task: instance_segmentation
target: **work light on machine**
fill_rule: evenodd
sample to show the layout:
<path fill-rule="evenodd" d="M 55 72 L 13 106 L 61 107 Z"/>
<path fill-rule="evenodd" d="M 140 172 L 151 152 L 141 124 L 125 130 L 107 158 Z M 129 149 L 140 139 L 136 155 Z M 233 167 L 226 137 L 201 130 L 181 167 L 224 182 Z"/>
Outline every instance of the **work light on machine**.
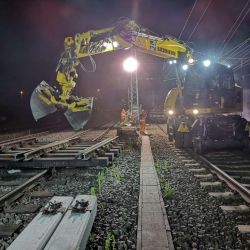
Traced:
<path fill-rule="evenodd" d="M 173 110 L 169 110 L 168 113 L 169 115 L 173 115 L 174 113 L 174 111 Z"/>
<path fill-rule="evenodd" d="M 194 59 L 193 58 L 189 58 L 188 61 L 189 64 L 193 64 L 194 63 Z"/>
<path fill-rule="evenodd" d="M 193 111 L 192 111 L 194 115 L 196 115 L 200 112 L 199 111 L 198 109 L 193 109 Z"/>
<path fill-rule="evenodd" d="M 203 65 L 206 67 L 209 67 L 211 63 L 212 62 L 208 59 L 203 61 Z"/>
<path fill-rule="evenodd" d="M 182 65 L 182 68 L 185 72 L 188 68 L 188 65 L 186 64 L 184 65 Z"/>
<path fill-rule="evenodd" d="M 117 48 L 119 44 L 117 41 L 113 41 L 112 44 L 114 48 Z"/>
<path fill-rule="evenodd" d="M 130 57 L 126 59 L 125 59 L 123 63 L 123 69 L 128 72 L 132 72 L 131 73 L 137 70 L 138 66 L 138 62 L 134 57 Z"/>

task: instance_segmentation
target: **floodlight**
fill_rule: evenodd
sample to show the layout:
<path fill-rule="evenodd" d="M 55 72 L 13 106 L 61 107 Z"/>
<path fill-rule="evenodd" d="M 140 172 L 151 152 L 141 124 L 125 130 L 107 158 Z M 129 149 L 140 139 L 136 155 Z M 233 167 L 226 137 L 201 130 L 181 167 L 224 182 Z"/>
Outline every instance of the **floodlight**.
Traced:
<path fill-rule="evenodd" d="M 193 58 L 189 58 L 188 61 L 189 65 L 190 64 L 194 63 L 194 59 Z"/>
<path fill-rule="evenodd" d="M 182 68 L 185 72 L 188 68 L 188 65 L 184 64 L 186 65 L 182 65 Z"/>
<path fill-rule="evenodd" d="M 174 113 L 174 111 L 173 110 L 169 110 L 168 113 L 169 115 L 173 115 Z"/>
<path fill-rule="evenodd" d="M 137 59 L 133 58 L 134 57 L 131 57 L 127 58 L 125 61 L 124 59 L 123 65 L 123 69 L 128 72 L 132 72 L 136 71 L 138 67 L 138 63 Z"/>
<path fill-rule="evenodd" d="M 207 59 L 208 60 L 204 60 L 203 63 L 203 64 L 205 67 L 209 67 L 211 63 L 211 61 Z"/>
<path fill-rule="evenodd" d="M 194 109 L 193 112 L 194 115 L 196 115 L 200 112 L 199 111 L 198 109 Z"/>

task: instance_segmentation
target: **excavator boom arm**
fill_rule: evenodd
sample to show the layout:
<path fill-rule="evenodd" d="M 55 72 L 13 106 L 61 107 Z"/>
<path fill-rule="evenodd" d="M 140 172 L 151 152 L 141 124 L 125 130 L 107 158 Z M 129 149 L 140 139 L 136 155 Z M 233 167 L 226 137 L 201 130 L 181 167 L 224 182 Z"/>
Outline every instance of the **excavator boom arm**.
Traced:
<path fill-rule="evenodd" d="M 56 79 L 61 90 L 56 91 L 44 81 L 34 90 L 31 100 L 31 107 L 33 115 L 36 120 L 56 111 L 58 107 L 65 110 L 66 109 L 65 115 L 73 128 L 77 130 L 82 128 L 86 122 L 86 118 L 90 114 L 93 103 L 93 98 L 79 98 L 71 95 L 72 91 L 75 87 L 78 75 L 76 69 L 79 65 L 86 71 L 87 71 L 81 63 L 80 58 L 89 57 L 92 63 L 93 67 L 92 71 L 95 71 L 95 64 L 92 56 L 108 52 L 112 52 L 117 50 L 133 48 L 142 52 L 163 58 L 170 58 L 187 61 L 191 57 L 192 51 L 185 43 L 169 36 L 158 36 L 137 24 L 132 20 L 121 20 L 113 27 L 97 30 L 91 30 L 83 33 L 79 33 L 72 37 L 66 37 L 64 41 L 64 51 L 61 56 L 56 70 L 57 74 Z M 80 116 L 79 112 L 88 113 L 87 116 Z M 84 122 L 78 120 L 84 117 Z"/>

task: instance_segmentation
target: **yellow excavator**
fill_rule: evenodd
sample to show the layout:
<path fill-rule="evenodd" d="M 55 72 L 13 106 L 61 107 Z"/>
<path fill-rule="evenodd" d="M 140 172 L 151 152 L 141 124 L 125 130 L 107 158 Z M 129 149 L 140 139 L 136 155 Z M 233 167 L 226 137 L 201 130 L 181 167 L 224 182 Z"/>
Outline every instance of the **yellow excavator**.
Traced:
<path fill-rule="evenodd" d="M 164 109 L 165 113 L 168 118 L 168 132 L 170 140 L 174 140 L 177 147 L 193 147 L 197 153 L 202 153 L 210 148 L 249 147 L 248 131 L 245 130 L 247 121 L 241 117 L 243 103 L 242 90 L 235 82 L 232 70 L 224 65 L 206 60 L 202 61 L 194 58 L 192 49 L 185 43 L 167 35 L 159 36 L 129 19 L 124 19 L 117 22 L 113 27 L 97 30 L 92 30 L 70 37 L 66 37 L 64 43 L 64 50 L 59 61 L 56 71 L 56 80 L 59 86 L 58 91 L 43 81 L 34 89 L 31 99 L 31 108 L 33 116 L 37 120 L 60 109 L 64 110 L 64 115 L 75 130 L 82 129 L 89 119 L 92 110 L 93 102 L 93 97 L 79 97 L 72 95 L 78 75 L 75 68 L 80 67 L 85 71 L 87 71 L 81 63 L 80 58 L 89 57 L 94 71 L 96 66 L 92 56 L 99 54 L 132 48 L 139 51 L 168 60 L 170 66 L 175 72 L 177 79 L 176 87 L 170 90 L 166 98 Z"/>
<path fill-rule="evenodd" d="M 65 110 L 64 114 L 74 130 L 78 130 L 84 127 L 87 122 L 92 110 L 93 102 L 93 97 L 83 98 L 71 95 L 76 84 L 76 80 L 78 76 L 76 68 L 80 66 L 83 70 L 87 71 L 81 63 L 80 58 L 89 57 L 92 63 L 93 71 L 95 70 L 95 63 L 92 57 L 93 55 L 116 51 L 123 49 L 128 49 L 132 48 L 161 58 L 169 58 L 186 63 L 191 59 L 192 51 L 185 43 L 169 36 L 156 36 L 153 33 L 137 24 L 133 20 L 125 19 L 117 22 L 113 27 L 97 30 L 92 30 L 82 33 L 77 34 L 73 37 L 66 37 L 64 41 L 64 50 L 59 61 L 56 71 L 57 72 L 56 79 L 60 89 L 56 90 L 44 81 L 41 82 L 32 93 L 30 104 L 33 116 L 37 120 L 60 109 Z"/>

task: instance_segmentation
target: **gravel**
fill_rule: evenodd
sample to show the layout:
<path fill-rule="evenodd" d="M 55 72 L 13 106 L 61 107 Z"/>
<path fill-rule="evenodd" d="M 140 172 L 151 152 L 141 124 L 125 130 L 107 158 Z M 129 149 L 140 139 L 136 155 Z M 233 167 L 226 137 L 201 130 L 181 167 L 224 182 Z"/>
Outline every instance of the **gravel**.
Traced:
<path fill-rule="evenodd" d="M 250 220 L 249 215 L 229 214 L 225 215 L 219 207 L 223 202 L 209 197 L 208 192 L 201 188 L 198 181 L 188 170 L 175 154 L 170 150 L 167 138 L 160 132 L 151 136 L 151 146 L 155 161 L 160 166 L 168 166 L 160 172 L 162 176 L 174 191 L 173 196 L 167 199 L 165 196 L 164 200 L 172 232 L 174 244 L 177 250 L 186 249 L 210 249 L 249 249 L 246 245 L 246 241 L 241 236 L 234 226 L 241 224 L 250 224 Z M 245 204 L 241 199 L 239 204 Z M 229 190 L 225 185 L 224 190 Z"/>

